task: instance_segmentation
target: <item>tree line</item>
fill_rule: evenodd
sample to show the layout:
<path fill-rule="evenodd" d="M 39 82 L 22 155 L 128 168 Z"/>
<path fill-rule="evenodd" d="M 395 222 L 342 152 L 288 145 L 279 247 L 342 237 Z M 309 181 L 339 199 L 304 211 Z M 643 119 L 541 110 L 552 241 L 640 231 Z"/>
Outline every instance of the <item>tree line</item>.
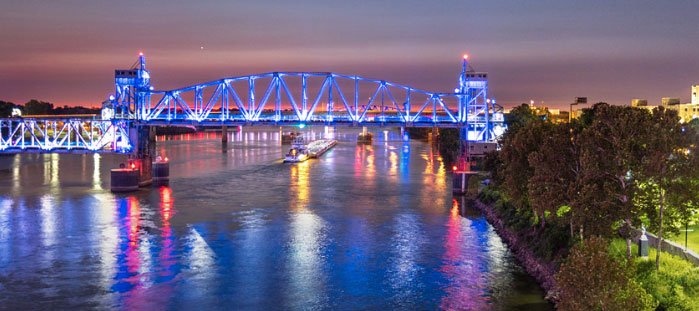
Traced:
<path fill-rule="evenodd" d="M 514 108 L 508 117 L 508 130 L 501 139 L 501 151 L 487 155 L 485 166 L 496 183 L 516 208 L 530 212 L 536 225 L 560 228 L 559 232 L 568 236 L 571 242 L 582 241 L 591 237 L 609 238 L 621 235 L 626 241 L 626 255 L 631 258 L 631 242 L 634 237 L 634 228 L 646 227 L 657 235 L 659 245 L 668 233 L 678 234 L 685 224 L 697 221 L 699 197 L 699 122 L 681 124 L 675 111 L 657 107 L 653 111 L 598 103 L 592 107 L 584 110 L 581 117 L 569 123 L 557 124 L 535 115 L 527 104 Z M 656 270 L 660 261 L 660 252 L 656 252 Z"/>
<path fill-rule="evenodd" d="M 101 110 L 100 108 L 90 108 L 79 106 L 70 107 L 70 106 L 57 107 L 52 103 L 33 99 L 22 105 L 17 105 L 11 102 L 0 100 L 0 117 L 5 118 L 11 116 L 13 108 L 19 108 L 24 116 L 35 115 L 61 115 L 84 114 L 100 114 Z"/>

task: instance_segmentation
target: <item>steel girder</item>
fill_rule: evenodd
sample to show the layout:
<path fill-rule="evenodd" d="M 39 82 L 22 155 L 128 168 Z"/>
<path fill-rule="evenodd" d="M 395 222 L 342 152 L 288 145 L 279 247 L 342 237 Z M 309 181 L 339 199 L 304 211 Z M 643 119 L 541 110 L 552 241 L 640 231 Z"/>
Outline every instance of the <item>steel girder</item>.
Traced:
<path fill-rule="evenodd" d="M 129 120 L 113 120 L 109 121 L 78 119 L 53 119 L 11 118 L 9 119 L 0 119 L 0 153 L 40 153 L 69 152 L 73 153 L 88 152 L 92 153 L 99 152 L 109 152 L 128 153 L 133 149 L 129 139 Z"/>
<path fill-rule="evenodd" d="M 135 118 L 145 122 L 172 123 L 187 121 L 230 124 L 251 123 L 295 124 L 302 123 L 376 125 L 415 125 L 445 127 L 457 127 L 486 118 L 482 111 L 462 108 L 473 101 L 469 92 L 459 93 L 434 93 L 386 81 L 326 72 L 274 72 L 262 74 L 232 77 L 167 91 L 152 91 L 148 94 L 154 97 L 152 101 L 144 101 L 132 108 Z"/>

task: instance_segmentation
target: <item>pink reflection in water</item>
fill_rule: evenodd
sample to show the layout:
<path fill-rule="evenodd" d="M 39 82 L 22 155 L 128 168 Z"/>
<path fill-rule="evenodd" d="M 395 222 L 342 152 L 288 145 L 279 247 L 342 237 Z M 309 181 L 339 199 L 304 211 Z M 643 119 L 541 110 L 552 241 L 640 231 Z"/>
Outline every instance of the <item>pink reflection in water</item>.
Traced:
<path fill-rule="evenodd" d="M 447 226 L 447 234 L 445 238 L 445 252 L 442 260 L 443 264 L 439 271 L 444 273 L 450 282 L 445 289 L 446 295 L 442 300 L 440 304 L 440 309 L 451 310 L 480 310 L 489 308 L 488 299 L 485 295 L 486 282 L 480 269 L 479 257 L 475 256 L 466 257 L 465 254 L 478 254 L 476 250 L 467 249 L 473 246 L 472 241 L 465 241 L 464 238 L 469 239 L 475 239 L 475 235 L 462 230 L 469 227 L 462 226 L 462 222 L 466 220 L 459 215 L 459 206 L 457 200 L 453 198 L 453 204 L 450 212 L 450 216 Z"/>

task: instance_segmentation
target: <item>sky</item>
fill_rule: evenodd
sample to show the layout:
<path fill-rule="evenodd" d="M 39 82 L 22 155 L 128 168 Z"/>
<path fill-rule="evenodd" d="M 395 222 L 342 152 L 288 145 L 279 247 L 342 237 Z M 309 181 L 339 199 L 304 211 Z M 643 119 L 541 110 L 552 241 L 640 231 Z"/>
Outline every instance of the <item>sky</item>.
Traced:
<path fill-rule="evenodd" d="M 650 105 L 659 103 L 661 97 L 680 97 L 684 103 L 689 101 L 691 84 L 699 84 L 699 0 L 649 1 L 644 0 L 532 1 L 385 0 L 365 1 L 304 0 L 286 1 L 207 1 L 157 0 L 141 1 L 63 0 L 59 1 L 3 0 L 0 4 L 0 99 L 21 104 L 31 99 L 49 101 L 59 105 L 97 106 L 112 93 L 114 68 L 127 68 L 135 62 L 139 51 L 146 55 L 153 85 L 159 89 L 171 89 L 226 77 L 274 71 L 329 71 L 386 80 L 430 91 L 452 91 L 457 84 L 462 54 L 469 53 L 472 67 L 489 73 L 489 92 L 502 106 L 509 107 L 533 100 L 538 104 L 564 108 L 578 96 L 587 96 L 590 102 L 606 101 L 612 104 L 628 104 L 632 98 L 648 99 Z"/>

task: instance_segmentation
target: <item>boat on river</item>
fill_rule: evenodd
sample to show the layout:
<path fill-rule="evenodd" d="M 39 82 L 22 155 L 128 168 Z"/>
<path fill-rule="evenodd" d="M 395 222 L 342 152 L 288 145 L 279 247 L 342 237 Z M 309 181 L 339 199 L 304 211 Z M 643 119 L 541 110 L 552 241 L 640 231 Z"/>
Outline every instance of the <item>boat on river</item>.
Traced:
<path fill-rule="evenodd" d="M 303 137 L 299 136 L 293 139 L 291 150 L 285 155 L 284 163 L 296 163 L 305 161 L 310 158 L 317 158 L 338 144 L 336 140 L 318 140 L 305 144 Z"/>

